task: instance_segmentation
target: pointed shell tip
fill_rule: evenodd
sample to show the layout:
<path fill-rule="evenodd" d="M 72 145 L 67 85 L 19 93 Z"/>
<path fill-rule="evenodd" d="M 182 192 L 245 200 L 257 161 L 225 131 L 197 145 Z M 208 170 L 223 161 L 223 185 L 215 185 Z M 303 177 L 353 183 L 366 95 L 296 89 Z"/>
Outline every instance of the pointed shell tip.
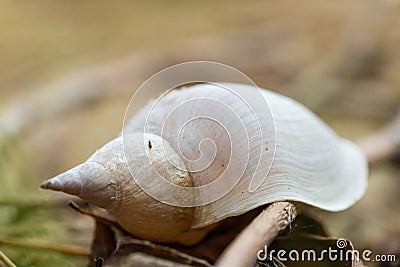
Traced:
<path fill-rule="evenodd" d="M 40 187 L 43 189 L 55 190 L 56 191 L 61 191 L 61 184 L 54 178 L 48 180 L 43 182 Z"/>

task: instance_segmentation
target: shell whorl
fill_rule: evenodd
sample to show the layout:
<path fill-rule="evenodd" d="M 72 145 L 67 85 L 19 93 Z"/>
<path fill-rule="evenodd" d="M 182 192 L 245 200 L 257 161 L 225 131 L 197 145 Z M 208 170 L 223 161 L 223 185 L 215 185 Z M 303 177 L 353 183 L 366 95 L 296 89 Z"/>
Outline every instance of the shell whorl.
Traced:
<path fill-rule="evenodd" d="M 353 143 L 337 136 L 324 122 L 302 105 L 291 99 L 266 90 L 245 85 L 223 83 L 219 86 L 212 84 L 201 84 L 173 91 L 156 101 L 152 101 L 138 112 L 126 125 L 121 136 L 108 143 L 81 165 L 44 183 L 42 187 L 76 195 L 108 210 L 125 229 L 140 237 L 163 242 L 186 240 L 183 233 L 194 236 L 189 243 L 200 239 L 204 233 L 192 235 L 196 229 L 205 227 L 228 217 L 238 215 L 265 204 L 283 200 L 299 201 L 325 210 L 336 211 L 346 209 L 359 200 L 366 190 L 368 169 L 365 157 Z M 256 187 L 252 187 L 253 178 L 262 178 Z M 209 190 L 196 190 L 211 185 Z M 168 183 L 176 186 L 163 186 Z M 211 199 L 215 195 L 220 195 L 215 199 Z"/>
<path fill-rule="evenodd" d="M 241 214 L 259 206 L 281 200 L 290 200 L 302 202 L 325 210 L 334 211 L 344 210 L 360 199 L 366 190 L 368 170 L 366 158 L 358 147 L 349 141 L 338 137 L 334 131 L 303 105 L 289 98 L 267 90 L 240 84 L 222 83 L 218 84 L 200 84 L 172 91 L 164 97 L 150 103 L 129 120 L 123 132 L 147 131 L 161 136 L 179 153 L 193 179 L 195 186 L 201 186 L 219 179 L 228 167 L 245 166 L 244 172 L 235 174 L 242 177 L 231 190 L 227 190 L 229 186 L 217 188 L 209 194 L 217 194 L 219 190 L 229 191 L 215 201 L 196 207 L 193 227 L 201 227 L 228 217 Z M 185 152 L 194 153 L 200 149 L 199 137 L 211 132 L 214 142 L 223 148 L 215 153 L 216 157 L 208 168 L 202 171 L 192 171 L 189 160 L 184 157 Z M 189 120 L 185 118 L 199 114 L 210 114 L 210 110 L 215 114 L 213 118 L 221 118 L 226 125 L 233 125 L 229 134 L 237 139 L 226 141 L 224 127 L 217 128 L 200 116 L 198 120 Z M 266 177 L 256 191 L 249 191 L 256 170 L 261 178 L 264 173 Z M 272 121 L 256 125 L 252 112 L 263 115 Z M 247 149 L 235 149 L 234 145 L 244 140 L 249 141 Z M 179 140 L 177 133 L 184 129 L 189 135 Z M 213 98 L 210 102 L 196 104 L 198 99 Z M 261 148 L 266 157 L 260 158 L 257 151 Z M 242 133 L 238 130 L 243 124 L 246 129 Z M 183 105 L 186 112 L 177 112 Z M 241 97 L 237 97 L 231 92 L 238 92 Z M 254 101 L 257 96 L 265 101 Z M 232 175 L 223 179 L 236 179 Z M 259 89 L 260 95 L 252 95 Z M 260 106 L 267 102 L 268 107 Z M 182 103 L 192 103 L 184 106 Z"/>
<path fill-rule="evenodd" d="M 56 191 L 61 191 L 68 194 L 75 195 L 92 203 L 100 207 L 107 209 L 113 207 L 113 199 L 116 195 L 116 187 L 105 167 L 100 163 L 93 161 L 87 161 L 57 176 L 42 183 L 40 188 L 49 189 Z M 87 190 L 88 187 L 92 190 Z"/>
<path fill-rule="evenodd" d="M 127 149 L 133 148 L 133 157 L 125 158 L 123 146 L 123 138 L 119 137 L 111 141 L 97 151 L 85 162 L 70 170 L 44 182 L 41 187 L 77 196 L 108 211 L 124 229 L 136 236 L 150 240 L 155 240 L 161 242 L 178 242 L 188 245 L 195 243 L 205 235 L 206 231 L 190 231 L 193 223 L 194 212 L 193 208 L 171 206 L 149 196 L 137 183 L 143 177 L 155 177 L 160 174 L 169 182 L 184 187 L 189 187 L 193 185 L 190 175 L 185 169 L 183 163 L 170 145 L 155 134 L 132 133 L 124 136 L 124 140 L 128 142 Z M 191 196 L 176 192 L 170 196 L 181 202 L 191 202 Z M 150 179 L 148 186 L 155 187 L 159 185 L 157 179 Z M 134 170 L 129 170 L 128 166 L 135 166 Z"/>

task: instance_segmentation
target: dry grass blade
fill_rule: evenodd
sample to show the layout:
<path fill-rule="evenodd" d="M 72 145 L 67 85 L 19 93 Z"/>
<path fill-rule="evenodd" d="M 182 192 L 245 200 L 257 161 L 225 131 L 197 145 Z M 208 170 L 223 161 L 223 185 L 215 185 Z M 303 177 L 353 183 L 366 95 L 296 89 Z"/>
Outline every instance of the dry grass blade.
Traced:
<path fill-rule="evenodd" d="M 1 250 L 0 252 L 0 264 L 2 261 L 4 265 L 5 263 L 5 267 L 17 267 Z"/>
<path fill-rule="evenodd" d="M 235 266 L 240 267 L 248 267 L 253 266 L 256 261 L 256 254 L 264 245 L 268 245 L 277 237 L 279 233 L 291 224 L 297 214 L 296 208 L 292 203 L 286 202 L 277 202 L 272 204 L 255 218 L 239 235 L 223 253 L 215 265 L 221 267 Z"/>
<path fill-rule="evenodd" d="M 22 247 L 31 249 L 44 250 L 59 252 L 59 253 L 78 256 L 89 256 L 90 252 L 88 248 L 72 245 L 59 244 L 49 243 L 41 241 L 21 240 L 16 241 L 8 238 L 0 237 L 0 245 L 5 245 L 17 247 Z"/>

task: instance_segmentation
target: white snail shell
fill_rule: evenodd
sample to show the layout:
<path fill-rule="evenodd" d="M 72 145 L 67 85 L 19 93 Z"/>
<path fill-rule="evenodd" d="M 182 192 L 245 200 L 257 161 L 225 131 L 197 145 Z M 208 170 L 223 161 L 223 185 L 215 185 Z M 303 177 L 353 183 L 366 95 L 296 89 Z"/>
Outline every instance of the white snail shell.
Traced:
<path fill-rule="evenodd" d="M 246 85 L 225 83 L 219 84 L 200 84 L 172 91 L 157 102 L 152 101 L 138 112 L 124 128 L 123 135 L 111 141 L 95 153 L 84 163 L 42 184 L 43 188 L 55 190 L 78 196 L 109 211 L 124 229 L 138 237 L 160 242 L 179 242 L 185 244 L 197 243 L 212 228 L 213 224 L 227 217 L 238 215 L 265 204 L 283 200 L 298 201 L 330 211 L 339 211 L 349 207 L 362 197 L 367 187 L 367 164 L 364 155 L 353 143 L 339 137 L 324 123 L 305 107 L 291 99 L 269 91 Z M 267 110 L 258 102 L 250 103 L 243 101 L 226 88 L 231 88 L 243 96 L 258 89 L 268 106 Z M 258 122 L 252 113 L 268 110 L 273 121 L 269 123 Z M 254 190 L 250 190 L 255 171 L 266 176 Z M 212 190 L 200 192 L 188 190 L 218 181 Z M 173 191 L 160 183 L 159 176 L 179 187 Z M 142 179 L 153 195 L 163 196 L 162 201 L 153 198 L 140 185 Z M 189 205 L 196 202 L 204 200 L 204 205 Z M 220 198 L 211 199 L 214 194 L 221 194 Z M 236 183 L 232 176 L 240 177 Z"/>

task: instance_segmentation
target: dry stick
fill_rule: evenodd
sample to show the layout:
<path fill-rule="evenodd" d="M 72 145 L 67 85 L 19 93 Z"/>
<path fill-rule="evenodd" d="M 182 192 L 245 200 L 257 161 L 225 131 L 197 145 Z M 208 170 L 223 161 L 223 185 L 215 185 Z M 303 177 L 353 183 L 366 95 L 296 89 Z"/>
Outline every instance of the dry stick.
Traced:
<path fill-rule="evenodd" d="M 241 267 L 248 267 L 253 266 L 256 261 L 258 251 L 264 247 L 270 245 L 280 232 L 290 225 L 295 218 L 297 214 L 295 205 L 289 202 L 275 202 L 268 207 L 253 220 L 236 238 L 225 250 L 217 261 L 216 266 L 221 267 L 228 267 L 232 266 Z"/>
<path fill-rule="evenodd" d="M 191 267 L 194 265 L 191 265 L 183 264 L 168 260 L 168 259 L 161 258 L 143 253 L 139 252 L 135 252 L 130 255 L 124 263 L 125 264 L 131 266 L 135 266 L 150 267 L 154 266 L 161 267 Z"/>
<path fill-rule="evenodd" d="M 110 227 L 114 227 L 124 232 L 126 231 L 113 219 L 114 218 L 104 216 L 91 211 L 85 209 L 80 207 L 78 204 L 71 200 L 68 201 L 68 206 L 69 206 L 74 210 L 84 215 L 85 215 L 89 216 L 102 223 Z"/>
<path fill-rule="evenodd" d="M 58 252 L 64 254 L 82 256 L 89 256 L 90 253 L 89 248 L 72 245 L 57 244 L 53 244 L 41 241 L 21 240 L 16 241 L 11 239 L 5 238 L 0 237 L 0 245 L 6 245 L 18 247 L 23 247 L 32 249 L 47 250 Z"/>
<path fill-rule="evenodd" d="M 5 265 L 5 267 L 17 267 L 1 250 L 0 253 L 0 262 L 3 262 Z"/>
<path fill-rule="evenodd" d="M 151 250 L 153 251 L 157 251 L 161 253 L 167 253 L 173 255 L 182 259 L 186 260 L 188 264 L 192 264 L 194 263 L 198 265 L 203 266 L 211 267 L 212 265 L 205 260 L 190 255 L 182 252 L 176 249 L 154 243 L 147 240 L 143 240 L 139 239 L 130 238 L 128 239 L 122 239 L 118 241 L 118 243 L 117 247 L 121 248 L 125 245 L 135 244 Z M 147 251 L 141 251 L 144 253 Z"/>
<path fill-rule="evenodd" d="M 400 151 L 400 112 L 396 118 L 385 127 L 383 129 L 369 135 L 359 140 L 357 143 L 366 156 L 369 163 L 373 163 L 387 159 L 391 158 L 395 155 Z"/>

